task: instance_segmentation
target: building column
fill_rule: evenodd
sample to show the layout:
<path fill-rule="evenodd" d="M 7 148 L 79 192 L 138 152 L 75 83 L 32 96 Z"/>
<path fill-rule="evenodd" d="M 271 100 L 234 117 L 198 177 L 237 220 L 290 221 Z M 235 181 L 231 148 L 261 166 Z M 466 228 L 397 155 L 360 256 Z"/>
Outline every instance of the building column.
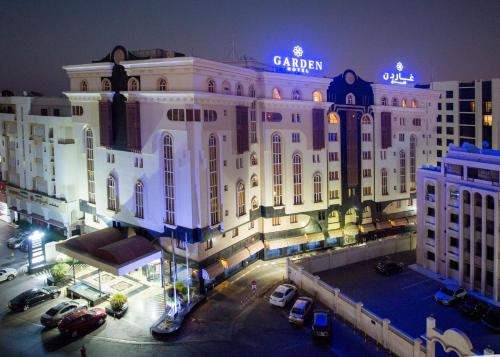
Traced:
<path fill-rule="evenodd" d="M 486 194 L 481 194 L 482 205 L 481 208 L 481 223 L 482 227 L 481 232 L 481 294 L 485 295 L 486 289 L 486 253 L 487 249 L 486 228 L 486 213 L 487 215 L 486 206 Z"/>
<path fill-rule="evenodd" d="M 463 191 L 461 191 L 459 197 L 459 259 L 458 264 L 459 262 L 459 267 L 458 271 L 459 273 L 459 283 L 462 287 L 463 283 L 464 267 L 464 251 L 465 253 L 464 244 L 464 216 Z"/>
<path fill-rule="evenodd" d="M 470 235 L 471 233 L 470 239 L 471 243 L 470 248 L 470 271 L 471 287 L 474 291 L 475 281 L 475 237 L 476 233 L 475 228 L 475 192 L 471 190 L 470 211 L 470 223 L 471 221 L 470 230 Z"/>

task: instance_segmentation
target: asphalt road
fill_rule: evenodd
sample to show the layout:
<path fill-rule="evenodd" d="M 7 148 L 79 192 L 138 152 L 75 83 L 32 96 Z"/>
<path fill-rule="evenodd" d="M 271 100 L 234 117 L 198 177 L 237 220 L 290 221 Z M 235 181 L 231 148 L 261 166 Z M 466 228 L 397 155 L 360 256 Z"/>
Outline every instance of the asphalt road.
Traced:
<path fill-rule="evenodd" d="M 471 320 L 465 317 L 454 307 L 447 307 L 437 304 L 434 300 L 434 295 L 443 285 L 439 282 L 408 269 L 399 274 L 389 277 L 382 276 L 374 271 L 374 266 L 379 258 L 327 271 L 318 273 L 322 280 L 337 288 L 354 300 L 362 302 L 366 308 L 383 318 L 389 318 L 392 324 L 415 338 L 425 334 L 426 317 L 433 315 L 437 321 L 437 327 L 443 331 L 453 327 L 464 331 L 470 338 L 476 350 L 482 351 L 485 347 L 490 346 L 495 352 L 500 353 L 500 337 L 484 326 L 479 322 Z M 407 265 L 415 263 L 415 251 L 398 254 L 391 256 L 394 260 L 405 262 Z"/>
<path fill-rule="evenodd" d="M 16 313 L 10 312 L 6 306 L 10 298 L 29 288 L 43 285 L 44 274 L 32 275 L 22 274 L 10 282 L 0 283 L 0 348 L 2 356 L 80 356 L 80 349 L 83 344 L 87 351 L 87 356 L 157 356 L 161 355 L 178 356 L 219 356 L 223 355 L 260 356 L 301 356 L 305 355 L 354 356 L 384 356 L 384 352 L 340 320 L 335 320 L 333 326 L 333 340 L 329 343 L 315 343 L 311 337 L 310 324 L 299 329 L 288 324 L 287 315 L 290 306 L 284 309 L 276 308 L 269 305 L 267 299 L 273 288 L 282 280 L 285 270 L 284 262 L 262 262 L 258 261 L 216 288 L 205 303 L 195 310 L 179 333 L 164 341 L 158 341 L 151 338 L 145 330 L 137 333 L 142 321 L 118 320 L 108 318 L 105 325 L 76 340 L 63 338 L 58 334 L 57 329 L 43 329 L 39 322 L 40 315 L 63 298 L 36 306 L 25 312 Z M 258 285 L 257 294 L 252 295 L 250 291 L 250 282 L 255 279 Z"/>
<path fill-rule="evenodd" d="M 12 249 L 8 248 L 6 244 L 7 240 L 11 237 L 16 233 L 17 229 L 11 226 L 3 221 L 0 221 L 0 267 L 12 267 L 18 269 L 26 265 L 27 263 L 27 258 L 28 254 L 22 252 L 18 249 Z"/>

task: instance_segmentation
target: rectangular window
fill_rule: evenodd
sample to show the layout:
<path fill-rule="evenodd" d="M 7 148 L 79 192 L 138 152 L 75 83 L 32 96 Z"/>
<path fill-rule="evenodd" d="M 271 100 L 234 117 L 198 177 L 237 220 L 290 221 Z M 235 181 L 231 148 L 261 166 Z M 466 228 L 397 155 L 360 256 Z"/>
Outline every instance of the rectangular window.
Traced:
<path fill-rule="evenodd" d="M 371 171 L 371 169 L 363 169 L 363 177 L 367 178 L 372 176 Z"/>
<path fill-rule="evenodd" d="M 435 239 L 435 232 L 432 230 L 428 229 L 427 232 L 427 238 L 434 239 Z"/>
<path fill-rule="evenodd" d="M 428 207 L 427 210 L 427 215 L 433 217 L 435 217 L 435 209 L 431 207 Z"/>
<path fill-rule="evenodd" d="M 457 270 L 459 269 L 459 265 L 457 261 L 451 260 L 449 262 L 449 268 L 453 270 Z"/>
<path fill-rule="evenodd" d="M 53 111 L 53 116 L 60 116 L 60 109 L 58 108 L 54 108 Z"/>
<path fill-rule="evenodd" d="M 180 240 L 176 239 L 176 246 L 178 249 L 185 250 L 186 248 L 186 242 L 184 240 Z"/>
<path fill-rule="evenodd" d="M 441 114 L 437 116 L 437 122 L 441 122 L 442 121 L 442 117 Z"/>
<path fill-rule="evenodd" d="M 275 226 L 280 225 L 280 217 L 273 217 L 272 220 L 272 225 Z"/>
<path fill-rule="evenodd" d="M 400 118 L 400 125 L 404 126 L 405 124 L 405 118 L 401 117 Z"/>
<path fill-rule="evenodd" d="M 290 214 L 290 222 L 291 224 L 299 222 L 298 221 L 298 219 L 296 214 L 292 214 L 291 216 Z"/>
<path fill-rule="evenodd" d="M 252 220 L 251 222 L 250 220 L 249 226 L 249 230 L 254 229 L 255 223 L 254 225 L 254 220 Z"/>
<path fill-rule="evenodd" d="M 370 142 L 371 140 L 371 133 L 362 133 L 362 141 L 366 142 Z"/>
<path fill-rule="evenodd" d="M 338 140 L 337 133 L 333 133 L 332 132 L 328 133 L 328 138 L 329 142 L 337 142 Z"/>
<path fill-rule="evenodd" d="M 329 161 L 338 161 L 338 152 L 330 152 L 328 153 L 329 159 Z"/>
<path fill-rule="evenodd" d="M 340 179 L 339 178 L 339 172 L 337 171 L 330 171 L 329 174 L 329 180 L 331 181 Z"/>
<path fill-rule="evenodd" d="M 293 134 L 292 132 L 292 142 L 295 143 L 299 143 L 300 141 L 300 133 L 298 133 L 294 132 Z"/>
<path fill-rule="evenodd" d="M 329 193 L 329 199 L 331 200 L 340 198 L 339 197 L 339 190 L 330 190 Z"/>
<path fill-rule="evenodd" d="M 453 91 L 446 91 L 446 98 L 449 99 L 453 98 Z"/>
<path fill-rule="evenodd" d="M 438 110 L 442 110 L 442 103 L 438 103 Z"/>
<path fill-rule="evenodd" d="M 494 259 L 494 248 L 490 246 L 487 246 L 486 251 L 486 256 L 487 260 L 493 261 Z"/>
<path fill-rule="evenodd" d="M 449 111 L 453 111 L 454 107 L 453 103 L 446 103 L 446 110 Z"/>
<path fill-rule="evenodd" d="M 47 116 L 48 114 L 48 109 L 46 108 L 41 108 L 41 116 Z"/>
<path fill-rule="evenodd" d="M 399 136 L 399 140 L 400 142 L 404 142 L 405 137 L 404 133 L 400 133 Z"/>
<path fill-rule="evenodd" d="M 454 116 L 452 115 L 446 115 L 446 122 L 449 123 L 453 123 L 454 121 Z"/>
<path fill-rule="evenodd" d="M 380 156 L 381 160 L 385 160 L 386 158 L 386 150 L 382 150 L 381 152 L 380 150 Z"/>
<path fill-rule="evenodd" d="M 212 239 L 208 239 L 206 242 L 206 249 L 204 250 L 208 250 L 212 248 L 213 248 L 213 243 Z"/>
<path fill-rule="evenodd" d="M 452 127 L 447 127 L 446 130 L 446 134 L 449 135 L 453 135 L 454 133 L 454 128 Z"/>
<path fill-rule="evenodd" d="M 371 187 L 363 187 L 363 194 L 364 196 L 368 196 L 372 194 L 371 189 Z"/>
<path fill-rule="evenodd" d="M 427 251 L 427 254 L 426 255 L 428 260 L 434 261 L 435 259 L 435 254 L 433 252 Z"/>
<path fill-rule="evenodd" d="M 453 247 L 458 248 L 459 246 L 459 240 L 453 237 L 450 237 L 450 246 Z"/>
<path fill-rule="evenodd" d="M 438 126 L 437 128 L 436 126 L 436 132 L 437 134 L 441 134 L 442 132 L 442 127 Z"/>
<path fill-rule="evenodd" d="M 237 226 L 236 228 L 233 229 L 232 233 L 232 237 L 235 237 L 239 235 L 239 231 Z"/>
<path fill-rule="evenodd" d="M 371 158 L 371 151 L 363 151 L 362 154 L 363 160 L 370 160 Z"/>
<path fill-rule="evenodd" d="M 300 114 L 298 113 L 292 113 L 292 122 L 295 123 L 300 123 L 301 121 Z"/>

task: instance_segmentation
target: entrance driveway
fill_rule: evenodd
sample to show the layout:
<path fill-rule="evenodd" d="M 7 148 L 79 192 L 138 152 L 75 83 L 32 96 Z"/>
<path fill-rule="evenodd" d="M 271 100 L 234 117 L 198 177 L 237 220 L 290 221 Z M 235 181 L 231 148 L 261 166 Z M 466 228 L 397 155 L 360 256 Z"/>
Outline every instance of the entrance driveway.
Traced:
<path fill-rule="evenodd" d="M 454 307 L 447 307 L 437 304 L 434 300 L 434 293 L 443 286 L 443 284 L 418 273 L 408 268 L 401 273 L 390 277 L 383 276 L 375 272 L 374 265 L 381 259 L 379 258 L 346 266 L 331 270 L 318 273 L 322 280 L 339 289 L 345 294 L 356 301 L 363 302 L 365 307 L 383 318 L 389 318 L 393 325 L 409 334 L 415 338 L 425 334 L 426 317 L 433 315 L 437 321 L 437 327 L 442 330 L 454 327 L 464 331 L 470 338 L 476 350 L 482 351 L 485 347 L 490 346 L 496 353 L 500 352 L 500 337 L 488 329 L 479 322 L 471 320 L 465 317 Z M 392 255 L 391 258 L 396 261 L 403 261 L 406 265 L 415 263 L 415 251 Z"/>

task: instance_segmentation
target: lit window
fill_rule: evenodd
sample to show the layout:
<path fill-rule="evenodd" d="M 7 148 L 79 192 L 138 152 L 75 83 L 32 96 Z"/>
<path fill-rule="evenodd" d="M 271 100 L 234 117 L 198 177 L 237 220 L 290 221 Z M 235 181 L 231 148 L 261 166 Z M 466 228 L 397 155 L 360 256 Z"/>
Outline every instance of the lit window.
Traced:
<path fill-rule="evenodd" d="M 257 174 L 256 176 L 255 174 L 251 176 L 251 186 L 253 187 L 257 187 L 258 185 L 258 179 Z"/>
<path fill-rule="evenodd" d="M 280 100 L 281 98 L 281 94 L 279 89 L 277 88 L 273 88 L 272 93 L 272 97 L 273 99 L 277 99 Z"/>
<path fill-rule="evenodd" d="M 250 139 L 250 143 L 257 143 L 257 131 L 256 110 L 256 105 L 255 101 L 253 101 L 250 107 L 250 122 L 249 129 Z"/>
<path fill-rule="evenodd" d="M 400 152 L 400 170 L 399 168 L 400 174 L 400 193 L 405 193 L 406 191 L 406 155 L 403 149 Z"/>
<path fill-rule="evenodd" d="M 209 197 L 210 205 L 209 203 L 210 222 L 212 226 L 217 224 L 220 222 L 219 193 L 218 166 L 217 162 L 218 160 L 218 156 L 217 141 L 216 136 L 212 134 L 209 138 Z"/>
<path fill-rule="evenodd" d="M 80 91 L 84 92 L 88 91 L 88 84 L 86 80 L 82 80 L 80 83 Z"/>
<path fill-rule="evenodd" d="M 355 97 L 352 93 L 348 93 L 350 94 L 347 94 L 346 99 L 346 104 L 351 105 L 355 105 Z"/>
<path fill-rule="evenodd" d="M 330 112 L 328 115 L 330 125 L 331 124 L 339 124 L 340 119 L 339 118 L 338 114 L 335 112 Z"/>
<path fill-rule="evenodd" d="M 167 83 L 166 79 L 162 78 L 161 77 L 158 83 L 158 90 L 161 91 L 167 91 Z"/>
<path fill-rule="evenodd" d="M 138 91 L 139 89 L 139 83 L 137 79 L 133 77 L 129 79 L 128 84 L 128 91 Z"/>
<path fill-rule="evenodd" d="M 416 150 L 417 140 L 416 136 L 412 134 L 410 137 L 410 151 L 409 155 L 410 159 L 410 190 L 413 190 L 412 191 L 416 189 Z"/>
<path fill-rule="evenodd" d="M 388 195 L 388 184 L 387 169 L 383 168 L 382 167 L 381 173 L 382 191 L 382 195 Z"/>
<path fill-rule="evenodd" d="M 103 79 L 101 83 L 102 91 L 111 91 L 111 83 L 109 79 L 105 78 L 106 79 Z"/>
<path fill-rule="evenodd" d="M 313 176 L 314 197 L 314 202 L 317 203 L 322 201 L 321 192 L 321 175 L 318 173 Z"/>
<path fill-rule="evenodd" d="M 417 101 L 414 99 L 412 99 L 411 106 L 412 104 L 412 108 L 417 108 Z"/>
<path fill-rule="evenodd" d="M 108 209 L 111 210 L 116 211 L 117 209 L 116 196 L 117 198 L 116 189 L 116 184 L 115 179 L 113 175 L 109 175 L 107 179 L 107 189 Z"/>
<path fill-rule="evenodd" d="M 173 149 L 173 140 L 171 135 L 166 134 L 163 139 L 164 180 L 165 208 L 165 223 L 173 225 L 175 222 L 175 216 L 174 203 L 175 199 L 174 192 L 174 172 Z"/>
<path fill-rule="evenodd" d="M 252 210 L 258 209 L 259 207 L 259 203 L 257 197 L 254 196 L 252 199 L 251 203 L 252 207 Z"/>
<path fill-rule="evenodd" d="M 282 142 L 281 137 L 279 133 L 274 133 L 272 136 L 272 163 L 273 185 L 273 206 L 283 206 L 282 187 L 283 181 L 282 170 Z"/>
<path fill-rule="evenodd" d="M 316 102 L 322 102 L 322 93 L 319 91 L 317 90 L 313 92 L 313 101 Z"/>
<path fill-rule="evenodd" d="M 295 205 L 302 204 L 302 158 L 300 154 L 297 153 L 293 155 L 293 179 L 294 199 L 294 203 Z"/>
<path fill-rule="evenodd" d="M 246 213 L 245 204 L 245 187 L 242 181 L 239 181 L 236 186 L 237 204 L 238 216 L 242 216 Z"/>
<path fill-rule="evenodd" d="M 492 126 L 492 115 L 483 115 L 483 125 L 486 126 Z"/>
<path fill-rule="evenodd" d="M 401 106 L 404 108 L 408 107 L 407 106 L 407 99 L 402 99 Z"/>
<path fill-rule="evenodd" d="M 86 146 L 87 171 L 88 193 L 89 203 L 95 203 L 95 187 L 94 164 L 94 143 L 93 133 L 91 129 L 87 128 L 85 132 Z"/>
<path fill-rule="evenodd" d="M 257 157 L 255 153 L 252 153 L 250 156 L 250 164 L 253 166 L 257 165 L 258 163 Z"/>
<path fill-rule="evenodd" d="M 208 82 L 208 92 L 213 93 L 215 93 L 215 81 L 211 79 L 209 79 Z"/>

